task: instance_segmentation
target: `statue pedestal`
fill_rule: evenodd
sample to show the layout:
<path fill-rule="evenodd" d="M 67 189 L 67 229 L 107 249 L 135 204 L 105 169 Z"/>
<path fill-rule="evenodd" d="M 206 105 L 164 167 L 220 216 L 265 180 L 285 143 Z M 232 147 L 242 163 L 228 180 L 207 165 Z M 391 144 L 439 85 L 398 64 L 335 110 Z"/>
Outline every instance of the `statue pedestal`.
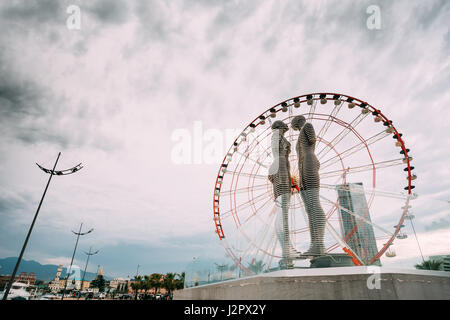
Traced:
<path fill-rule="evenodd" d="M 368 287 L 368 283 L 374 274 L 374 270 L 364 266 L 354 266 L 350 267 L 324 268 L 300 268 L 270 272 L 247 277 L 178 290 L 174 291 L 174 300 L 308 300 L 436 300 L 450 300 L 450 272 L 382 267 L 378 268 L 380 283 L 380 289 L 372 289 Z M 326 256 L 322 256 L 317 259 L 322 262 Z"/>
<path fill-rule="evenodd" d="M 310 268 L 318 268 L 341 267 L 345 267 L 354 266 L 354 263 L 352 261 L 352 257 L 351 257 L 346 254 L 327 254 L 327 255 L 316 257 L 310 260 Z"/>

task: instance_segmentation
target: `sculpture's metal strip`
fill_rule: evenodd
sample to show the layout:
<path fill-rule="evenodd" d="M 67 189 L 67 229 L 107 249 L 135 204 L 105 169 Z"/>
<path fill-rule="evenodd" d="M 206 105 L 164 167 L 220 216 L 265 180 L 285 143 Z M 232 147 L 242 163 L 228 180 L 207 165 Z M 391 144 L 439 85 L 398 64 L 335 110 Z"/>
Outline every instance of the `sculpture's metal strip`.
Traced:
<path fill-rule="evenodd" d="M 289 155 L 291 151 L 291 144 L 284 136 L 285 132 L 288 131 L 288 127 L 284 122 L 277 120 L 272 125 L 273 133 L 271 142 L 274 162 L 270 165 L 268 178 L 273 185 L 273 191 L 276 205 L 278 209 L 275 227 L 278 239 L 282 248 L 282 259 L 279 266 L 288 268 L 293 266 L 293 259 L 296 255 L 296 251 L 290 241 L 289 226 L 288 222 L 291 191 L 291 179 L 290 172 Z"/>

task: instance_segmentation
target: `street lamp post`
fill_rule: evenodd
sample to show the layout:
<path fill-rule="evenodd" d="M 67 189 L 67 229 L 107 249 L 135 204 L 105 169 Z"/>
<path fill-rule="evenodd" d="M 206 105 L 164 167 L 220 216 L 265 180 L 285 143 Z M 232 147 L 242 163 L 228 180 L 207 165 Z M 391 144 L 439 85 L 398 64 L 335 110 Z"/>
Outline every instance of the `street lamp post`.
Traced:
<path fill-rule="evenodd" d="M 81 289 L 83 288 L 83 284 L 85 280 L 85 276 L 87 269 L 87 268 L 89 261 L 90 256 L 97 254 L 99 251 L 98 249 L 96 252 L 92 252 L 92 247 L 90 247 L 89 252 L 83 252 L 87 255 L 87 259 L 85 267 L 82 278 L 81 283 Z M 80 298 L 80 296 L 78 296 L 78 301 Z"/>
<path fill-rule="evenodd" d="M 57 158 L 55 162 L 52 170 L 47 169 L 43 167 L 36 163 L 39 168 L 46 173 L 50 175 L 46 186 L 43 194 L 40 201 L 34 217 L 28 232 L 24 243 L 12 274 L 7 285 L 2 299 L 7 300 L 8 295 L 14 280 L 25 250 L 27 245 L 35 223 L 45 196 L 53 176 L 58 174 L 58 176 L 71 174 L 76 172 L 83 168 L 81 163 L 74 167 L 69 169 L 56 171 L 55 170 L 61 154 L 59 151 Z"/>
<path fill-rule="evenodd" d="M 70 275 L 73 262 L 77 247 L 79 239 L 80 236 L 88 234 L 92 232 L 94 230 L 92 229 L 84 233 L 81 232 L 83 224 L 82 222 L 78 233 L 73 231 L 71 232 L 77 235 L 77 238 L 71 261 L 67 274 L 64 287 L 63 292 L 61 299 L 62 300 L 64 299 L 65 293 L 67 287 L 68 279 Z"/>

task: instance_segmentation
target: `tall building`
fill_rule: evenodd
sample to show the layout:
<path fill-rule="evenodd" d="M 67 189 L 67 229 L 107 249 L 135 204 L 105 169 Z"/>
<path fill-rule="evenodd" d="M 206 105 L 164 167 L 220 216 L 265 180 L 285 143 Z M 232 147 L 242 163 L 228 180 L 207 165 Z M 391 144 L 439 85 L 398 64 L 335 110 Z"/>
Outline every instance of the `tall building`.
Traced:
<path fill-rule="evenodd" d="M 60 282 L 60 278 L 63 266 L 60 264 L 57 270 L 57 273 L 54 280 L 52 280 L 49 284 L 49 288 L 50 288 L 52 292 L 57 292 L 59 291 L 61 287 Z"/>
<path fill-rule="evenodd" d="M 441 262 L 442 262 L 441 269 L 443 271 L 450 271 L 450 255 L 439 255 L 435 256 L 430 256 L 430 259 L 435 260 Z"/>
<path fill-rule="evenodd" d="M 359 216 L 363 217 L 367 221 L 371 221 L 369 210 L 362 183 L 348 183 L 348 184 L 336 186 L 340 206 L 339 211 L 341 219 L 341 231 L 344 239 L 351 248 L 365 264 L 368 264 L 372 257 L 376 255 L 378 251 L 374 231 L 372 225 L 357 217 Z M 377 265 L 381 265 L 380 261 L 377 260 L 371 264 Z"/>

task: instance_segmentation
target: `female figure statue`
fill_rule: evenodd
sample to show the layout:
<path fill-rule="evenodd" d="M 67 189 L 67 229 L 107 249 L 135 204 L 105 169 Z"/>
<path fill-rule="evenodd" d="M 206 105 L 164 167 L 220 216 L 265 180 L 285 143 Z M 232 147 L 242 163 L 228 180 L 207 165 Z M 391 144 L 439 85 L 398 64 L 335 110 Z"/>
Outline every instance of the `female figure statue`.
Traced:
<path fill-rule="evenodd" d="M 280 262 L 280 266 L 285 268 L 293 266 L 292 258 L 294 258 L 297 253 L 292 245 L 290 241 L 288 218 L 290 204 L 291 186 L 291 181 L 289 160 L 289 156 L 291 149 L 291 145 L 288 140 L 283 136 L 289 127 L 282 121 L 275 121 L 272 126 L 273 133 L 271 143 L 272 150 L 274 161 L 270 167 L 268 177 L 273 186 L 273 192 L 275 201 L 277 208 L 277 213 L 275 225 L 277 236 L 281 246 L 283 259 Z"/>
<path fill-rule="evenodd" d="M 306 123 L 306 119 L 302 116 L 297 116 L 292 120 L 291 125 L 294 130 L 300 130 L 296 148 L 299 164 L 299 181 L 300 193 L 308 216 L 311 242 L 309 250 L 302 255 L 323 255 L 325 251 L 324 242 L 325 214 L 323 210 L 319 199 L 320 183 L 319 170 L 320 164 L 315 154 L 316 137 L 314 128 L 311 123 Z"/>

